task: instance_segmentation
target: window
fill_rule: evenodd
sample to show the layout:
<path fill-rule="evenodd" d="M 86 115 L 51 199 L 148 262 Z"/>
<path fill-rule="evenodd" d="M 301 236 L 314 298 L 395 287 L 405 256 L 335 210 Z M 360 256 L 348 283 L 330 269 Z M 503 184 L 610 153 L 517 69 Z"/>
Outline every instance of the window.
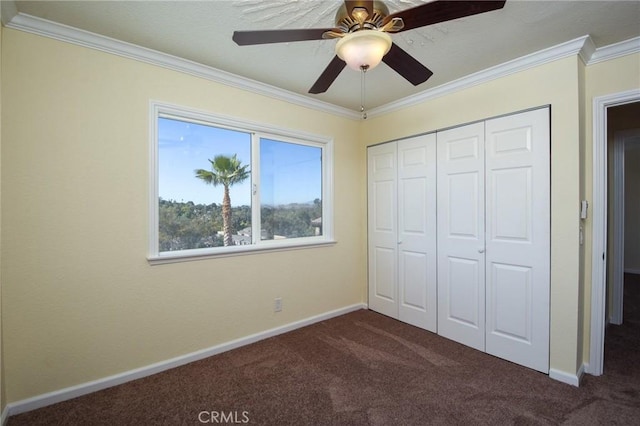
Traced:
<path fill-rule="evenodd" d="M 228 118 L 157 103 L 151 103 L 151 156 L 152 184 L 150 206 L 151 215 L 149 259 L 153 264 L 208 256 L 223 255 L 332 243 L 331 181 L 332 141 L 326 138 Z"/>

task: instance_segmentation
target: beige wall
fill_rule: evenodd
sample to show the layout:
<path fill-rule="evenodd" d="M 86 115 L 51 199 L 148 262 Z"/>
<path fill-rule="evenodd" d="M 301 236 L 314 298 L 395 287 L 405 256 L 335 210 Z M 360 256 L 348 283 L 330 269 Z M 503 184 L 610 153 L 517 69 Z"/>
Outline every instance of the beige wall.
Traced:
<path fill-rule="evenodd" d="M 586 78 L 586 67 L 583 61 L 578 61 L 579 97 L 578 111 L 580 115 L 579 124 L 580 122 L 579 133 L 579 162 L 580 166 L 579 181 L 579 200 L 586 200 L 584 181 L 585 172 L 585 132 L 584 127 L 586 111 L 585 105 L 586 103 L 585 82 Z M 579 367 L 583 362 L 584 356 L 581 350 L 583 343 L 584 330 L 585 326 L 584 315 L 585 306 L 584 302 L 584 267 L 586 254 L 584 243 L 584 234 L 585 232 L 583 220 L 579 220 L 579 227 L 579 256 L 578 294 L 579 300 L 578 325 L 578 343 L 577 350 L 578 354 L 577 363 Z"/>
<path fill-rule="evenodd" d="M 7 402 L 13 402 L 144 366 L 357 303 L 366 302 L 365 163 L 359 143 L 360 123 L 138 62 L 14 30 L 3 29 L 2 61 L 2 292 Z M 149 172 L 149 99 L 157 100 L 258 122 L 334 137 L 335 221 L 336 244 L 332 246 L 151 266 L 146 262 L 147 248 Z M 273 314 L 274 297 L 283 297 L 284 312 Z"/>
<path fill-rule="evenodd" d="M 596 97 L 614 94 L 640 88 L 640 54 L 633 54 L 588 66 L 585 75 L 585 116 L 584 129 L 585 133 L 584 144 L 584 179 L 583 183 L 585 196 L 589 203 L 593 208 L 593 102 Z M 583 354 L 583 362 L 589 363 L 590 337 L 592 266 L 592 249 L 593 215 L 589 214 L 588 218 L 583 221 L 584 231 L 584 248 L 585 254 L 583 270 L 584 279 L 583 283 L 584 289 L 583 303 L 585 307 L 584 311 Z"/>
<path fill-rule="evenodd" d="M 579 106 L 579 74 L 581 65 L 577 56 L 554 62 L 445 96 L 383 116 L 369 119 L 365 128 L 363 141 L 365 145 L 421 133 L 539 106 L 550 104 L 552 129 L 551 164 L 552 189 L 551 194 L 551 250 L 552 254 L 551 271 L 551 333 L 550 368 L 574 375 L 578 368 L 578 347 L 581 323 L 579 290 L 579 253 L 578 240 L 579 218 L 578 214 L 580 173 L 579 166 L 580 115 Z"/>
<path fill-rule="evenodd" d="M 585 220 L 585 247 L 579 248 L 578 200 L 592 194 L 592 97 L 639 87 L 640 55 L 632 55 L 585 68 L 576 57 L 560 60 L 363 122 L 355 122 L 153 66 L 13 30 L 3 29 L 1 59 L 1 215 L 2 245 L 1 272 L 2 362 L 7 368 L 2 378 L 6 388 L 4 404 L 140 367 L 366 300 L 366 145 L 549 104 L 552 112 L 552 171 L 551 368 L 571 374 L 588 358 L 591 257 L 591 219 Z M 335 137 L 335 246 L 154 266 L 147 264 L 148 178 L 148 101 L 152 99 L 303 131 Z M 274 296 L 283 296 L 285 311 L 274 315 L 272 305 Z"/>

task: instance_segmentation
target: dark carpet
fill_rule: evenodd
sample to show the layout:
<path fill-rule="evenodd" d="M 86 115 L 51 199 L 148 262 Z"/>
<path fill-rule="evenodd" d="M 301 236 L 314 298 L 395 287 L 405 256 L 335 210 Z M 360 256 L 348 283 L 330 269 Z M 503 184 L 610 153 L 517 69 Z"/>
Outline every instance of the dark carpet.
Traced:
<path fill-rule="evenodd" d="M 585 375 L 580 389 L 555 381 L 545 375 L 474 350 L 425 331 L 367 310 L 358 311 L 139 380 L 9 418 L 8 425 L 188 425 L 211 424 L 304 425 L 493 425 L 497 424 L 524 425 L 565 424 L 569 425 L 640 424 L 640 276 L 628 276 L 625 288 L 625 324 L 607 329 L 604 376 Z"/>

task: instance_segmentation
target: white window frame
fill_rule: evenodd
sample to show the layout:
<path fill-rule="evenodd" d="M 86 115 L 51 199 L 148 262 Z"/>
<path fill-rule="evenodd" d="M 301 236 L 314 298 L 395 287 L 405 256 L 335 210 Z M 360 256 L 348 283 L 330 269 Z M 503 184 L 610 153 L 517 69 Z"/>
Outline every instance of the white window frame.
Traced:
<path fill-rule="evenodd" d="M 289 250 L 335 244 L 333 236 L 333 138 L 235 118 L 151 100 L 149 123 L 150 146 L 149 231 L 148 261 L 151 265 L 239 255 L 243 255 L 266 251 Z M 252 134 L 251 174 L 252 196 L 252 227 L 254 231 L 261 225 L 260 216 L 260 162 L 259 145 L 262 138 L 322 148 L 322 235 L 317 236 L 272 240 L 260 240 L 260 233 L 252 232 L 252 245 L 205 248 L 165 252 L 159 252 L 159 203 L 158 118 L 169 118 L 234 130 Z"/>

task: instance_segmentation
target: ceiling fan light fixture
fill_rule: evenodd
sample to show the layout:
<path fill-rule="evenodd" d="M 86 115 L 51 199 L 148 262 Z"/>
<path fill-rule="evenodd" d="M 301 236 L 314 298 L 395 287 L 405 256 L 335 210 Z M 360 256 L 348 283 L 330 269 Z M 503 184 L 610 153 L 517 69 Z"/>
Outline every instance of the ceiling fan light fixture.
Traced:
<path fill-rule="evenodd" d="M 344 60 L 350 68 L 359 72 L 364 65 L 371 69 L 378 65 L 381 61 L 383 56 L 388 52 L 392 44 L 392 40 L 390 36 L 383 32 L 372 30 L 362 30 L 347 34 L 338 41 L 336 45 L 336 53 L 340 59 Z"/>

